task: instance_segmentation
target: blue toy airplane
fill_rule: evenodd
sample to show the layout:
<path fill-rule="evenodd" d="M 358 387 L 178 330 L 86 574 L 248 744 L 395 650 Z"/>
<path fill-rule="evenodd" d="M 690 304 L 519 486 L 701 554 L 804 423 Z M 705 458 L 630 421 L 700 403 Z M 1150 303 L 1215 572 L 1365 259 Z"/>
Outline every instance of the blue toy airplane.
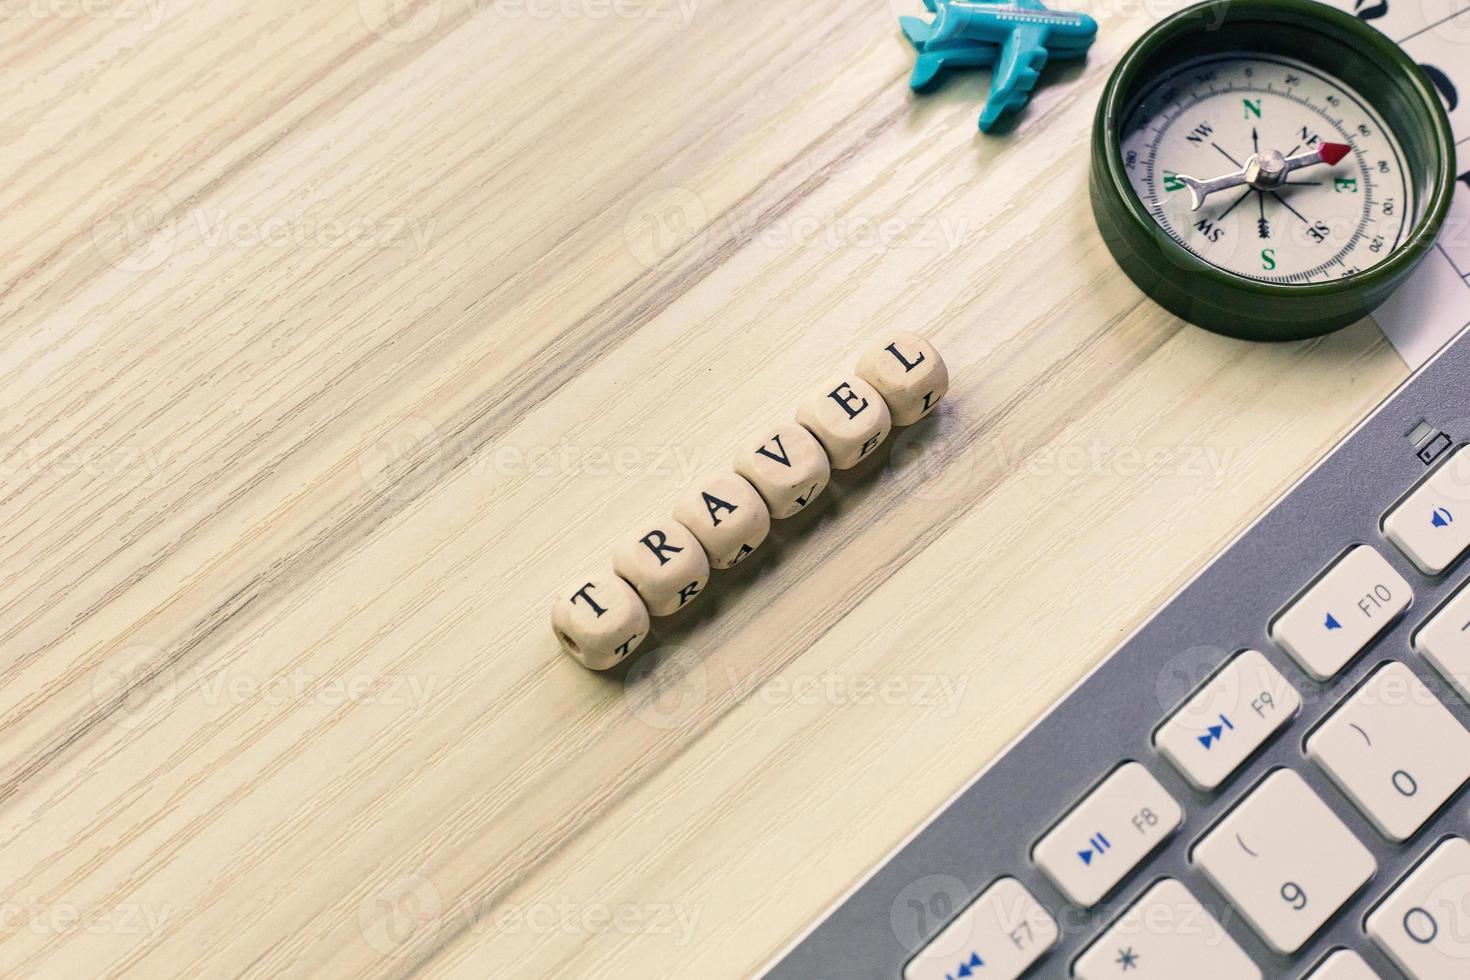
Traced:
<path fill-rule="evenodd" d="M 911 16 L 899 19 L 904 33 L 918 53 L 909 85 L 918 92 L 934 86 L 944 70 L 995 65 L 991 89 L 978 125 L 988 133 L 1003 114 L 1024 107 L 1049 57 L 1066 59 L 1082 57 L 1096 37 L 1098 23 L 1086 14 L 1049 10 L 1038 0 L 924 0 L 926 8 L 937 15 L 932 24 Z"/>

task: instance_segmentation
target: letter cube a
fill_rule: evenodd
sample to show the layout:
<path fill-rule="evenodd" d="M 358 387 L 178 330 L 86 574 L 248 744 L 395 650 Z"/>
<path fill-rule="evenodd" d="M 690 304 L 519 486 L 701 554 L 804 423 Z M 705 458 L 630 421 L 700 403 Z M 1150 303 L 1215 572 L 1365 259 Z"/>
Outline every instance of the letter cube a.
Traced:
<path fill-rule="evenodd" d="M 732 471 L 724 471 L 705 477 L 686 490 L 676 502 L 673 513 L 676 520 L 690 529 L 703 547 L 712 568 L 722 569 L 733 567 L 755 550 L 765 539 L 770 529 L 770 511 L 749 481 Z"/>

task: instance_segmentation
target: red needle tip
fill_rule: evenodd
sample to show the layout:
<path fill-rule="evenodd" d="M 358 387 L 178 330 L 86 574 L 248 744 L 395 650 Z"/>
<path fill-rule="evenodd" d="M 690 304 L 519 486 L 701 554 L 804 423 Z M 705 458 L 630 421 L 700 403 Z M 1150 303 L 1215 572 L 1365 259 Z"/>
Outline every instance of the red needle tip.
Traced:
<path fill-rule="evenodd" d="M 1334 165 L 1351 152 L 1351 146 L 1344 144 L 1326 142 L 1321 144 L 1319 148 L 1319 155 L 1321 160 L 1328 165 Z"/>

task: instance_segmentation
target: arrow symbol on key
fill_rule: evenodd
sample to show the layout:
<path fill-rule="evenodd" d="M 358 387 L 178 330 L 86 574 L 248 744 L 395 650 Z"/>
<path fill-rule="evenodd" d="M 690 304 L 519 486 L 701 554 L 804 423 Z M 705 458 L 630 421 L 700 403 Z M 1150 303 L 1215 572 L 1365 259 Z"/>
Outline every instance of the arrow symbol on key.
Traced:
<path fill-rule="evenodd" d="M 1205 735 L 1198 736 L 1198 740 L 1207 750 L 1211 748 L 1214 741 L 1218 741 L 1223 735 L 1224 727 L 1220 725 L 1215 725 L 1209 727 Z"/>
<path fill-rule="evenodd" d="M 1339 621 L 1330 613 L 1328 613 L 1324 624 L 1326 629 L 1330 631 L 1341 629 L 1342 627 Z"/>

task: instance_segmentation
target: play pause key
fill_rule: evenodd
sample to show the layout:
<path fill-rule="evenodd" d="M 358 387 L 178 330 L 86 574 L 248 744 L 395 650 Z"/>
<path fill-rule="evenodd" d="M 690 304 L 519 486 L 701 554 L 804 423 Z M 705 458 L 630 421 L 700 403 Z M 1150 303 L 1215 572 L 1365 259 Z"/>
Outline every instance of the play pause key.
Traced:
<path fill-rule="evenodd" d="M 1071 901 L 1085 909 L 1096 904 L 1182 822 L 1183 810 L 1148 770 L 1138 762 L 1128 762 L 1117 768 L 1068 813 L 1033 848 L 1033 860 Z"/>

